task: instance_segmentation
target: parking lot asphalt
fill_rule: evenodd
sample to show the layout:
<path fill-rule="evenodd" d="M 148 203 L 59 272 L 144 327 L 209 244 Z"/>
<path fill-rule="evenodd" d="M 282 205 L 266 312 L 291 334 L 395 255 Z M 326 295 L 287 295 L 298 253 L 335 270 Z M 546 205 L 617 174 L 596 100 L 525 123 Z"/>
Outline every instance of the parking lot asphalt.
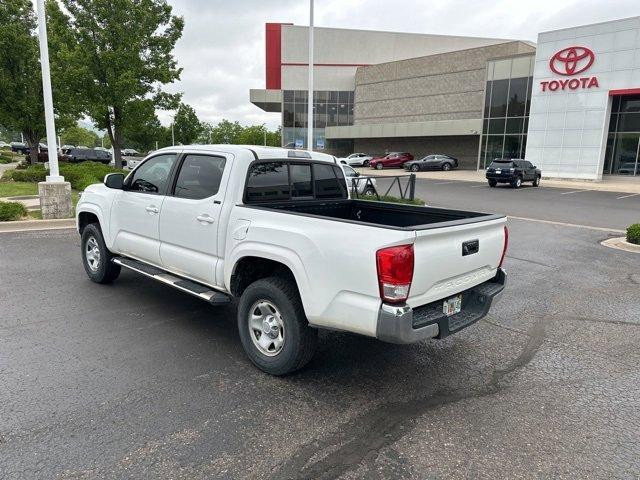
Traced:
<path fill-rule="evenodd" d="M 534 187 L 526 183 L 519 189 L 514 189 L 505 184 L 492 188 L 485 182 L 454 181 L 443 179 L 416 179 L 415 196 L 426 201 L 428 205 L 475 210 L 480 209 L 487 212 L 498 212 L 513 216 L 616 229 L 625 229 L 632 223 L 640 222 L 640 194 L 632 194 L 626 193 L 551 187 L 544 187 L 544 179 L 540 187 Z M 392 180 L 375 177 L 381 195 L 391 186 Z M 399 191 L 396 183 L 388 193 L 397 197 Z M 400 170 L 388 170 L 389 175 L 397 175 L 406 173 Z M 400 183 L 406 189 L 406 179 Z"/>
<path fill-rule="evenodd" d="M 235 306 L 216 307 L 126 271 L 111 287 L 90 283 L 80 263 L 79 238 L 73 230 L 0 234 L 0 478 L 186 478 L 275 478 L 376 478 L 635 478 L 640 470 L 640 368 L 640 255 L 604 248 L 599 243 L 611 233 L 510 219 L 510 248 L 506 263 L 509 279 L 504 295 L 486 318 L 448 339 L 402 346 L 344 333 L 321 331 L 319 350 L 306 369 L 286 378 L 273 378 L 255 369 L 244 356 L 235 326 Z M 492 203 L 475 201 L 474 209 L 489 210 L 500 198 L 521 199 L 544 192 L 488 190 Z M 442 202 L 466 204 L 460 193 L 434 188 Z M 629 222 L 610 215 L 592 222 L 615 227 Z M 563 208 L 567 218 L 580 218 L 571 205 Z M 520 200 L 501 202 L 519 212 Z"/>

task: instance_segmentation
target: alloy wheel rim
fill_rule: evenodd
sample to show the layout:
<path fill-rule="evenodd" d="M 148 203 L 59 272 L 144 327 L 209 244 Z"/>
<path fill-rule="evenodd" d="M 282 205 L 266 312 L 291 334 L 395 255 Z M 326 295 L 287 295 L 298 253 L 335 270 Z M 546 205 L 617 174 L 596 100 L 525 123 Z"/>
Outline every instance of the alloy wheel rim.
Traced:
<path fill-rule="evenodd" d="M 87 264 L 92 272 L 96 272 L 100 266 L 101 255 L 97 240 L 93 237 L 89 237 L 86 243 L 85 248 L 85 256 Z"/>
<path fill-rule="evenodd" d="M 248 320 L 249 333 L 254 346 L 264 355 L 272 357 L 277 355 L 281 352 L 284 345 L 285 337 L 284 323 L 280 312 L 274 304 L 266 300 L 260 300 L 255 302 L 249 311 Z"/>

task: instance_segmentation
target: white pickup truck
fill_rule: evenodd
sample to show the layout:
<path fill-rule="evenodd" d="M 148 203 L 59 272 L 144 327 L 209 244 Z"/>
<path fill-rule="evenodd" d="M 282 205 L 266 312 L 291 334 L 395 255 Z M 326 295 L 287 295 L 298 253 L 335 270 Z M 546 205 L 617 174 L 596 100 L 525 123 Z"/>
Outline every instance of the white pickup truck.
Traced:
<path fill-rule="evenodd" d="M 213 145 L 165 148 L 152 153 L 129 174 L 108 174 L 103 184 L 90 185 L 82 194 L 77 207 L 77 227 L 81 236 L 82 261 L 90 279 L 101 284 L 114 281 L 124 267 L 214 304 L 227 303 L 238 297 L 237 318 L 240 337 L 247 355 L 256 366 L 270 374 L 283 375 L 302 367 L 313 357 L 319 328 L 352 332 L 395 343 L 408 343 L 455 333 L 486 315 L 494 299 L 504 290 L 506 276 L 502 268 L 508 237 L 505 216 L 435 208 L 350 199 L 344 176 L 334 157 L 320 153 L 264 147 Z"/>

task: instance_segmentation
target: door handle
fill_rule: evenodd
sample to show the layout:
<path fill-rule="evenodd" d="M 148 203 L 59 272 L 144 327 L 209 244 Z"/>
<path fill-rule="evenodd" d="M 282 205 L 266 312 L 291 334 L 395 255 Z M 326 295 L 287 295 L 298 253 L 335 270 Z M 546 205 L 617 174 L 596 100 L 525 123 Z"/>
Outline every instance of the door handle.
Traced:
<path fill-rule="evenodd" d="M 214 223 L 215 219 L 210 216 L 205 214 L 206 215 L 200 215 L 196 217 L 196 220 L 201 223 L 205 223 L 210 224 Z"/>
<path fill-rule="evenodd" d="M 145 207 L 145 210 L 150 213 L 155 214 L 157 214 L 159 211 L 160 210 L 156 207 L 152 205 Z"/>

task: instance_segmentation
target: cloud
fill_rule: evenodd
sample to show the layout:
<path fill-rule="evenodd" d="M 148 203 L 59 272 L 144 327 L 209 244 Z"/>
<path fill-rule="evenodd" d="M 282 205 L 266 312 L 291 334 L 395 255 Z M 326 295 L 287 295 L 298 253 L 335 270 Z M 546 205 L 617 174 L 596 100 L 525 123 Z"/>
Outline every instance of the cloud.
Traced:
<path fill-rule="evenodd" d="M 166 89 L 184 93 L 184 101 L 193 106 L 201 120 L 216 122 L 224 118 L 247 124 L 266 123 L 271 129 L 280 124 L 280 114 L 265 112 L 249 103 L 249 89 L 265 87 L 265 62 L 264 25 L 268 22 L 287 22 L 303 25 L 308 24 L 308 0 L 303 0 L 169 0 L 175 13 L 185 18 L 184 32 L 176 47 L 175 54 L 180 66 L 184 68 L 181 80 Z M 637 0 L 618 0 L 614 2 L 603 2 L 599 0 L 566 0 L 560 4 L 554 0 L 539 0 L 535 2 L 519 2 L 511 0 L 488 1 L 434 0 L 427 2 L 416 0 L 316 0 L 315 5 L 315 22 L 317 26 L 415 32 L 422 33 L 507 38 L 536 41 L 538 32 L 638 15 Z M 170 114 L 160 111 L 160 118 L 165 123 L 170 122 Z"/>

